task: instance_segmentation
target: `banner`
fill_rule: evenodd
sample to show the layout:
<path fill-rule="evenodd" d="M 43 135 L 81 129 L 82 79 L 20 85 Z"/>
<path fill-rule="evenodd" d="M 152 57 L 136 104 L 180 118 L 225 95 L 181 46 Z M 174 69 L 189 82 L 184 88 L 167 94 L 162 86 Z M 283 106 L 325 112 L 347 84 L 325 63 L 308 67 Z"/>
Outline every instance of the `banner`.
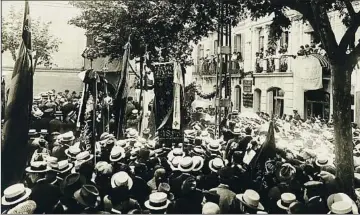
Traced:
<path fill-rule="evenodd" d="M 33 98 L 33 78 L 31 35 L 29 5 L 28 1 L 25 1 L 25 8 L 22 32 L 21 43 L 10 82 L 9 92 L 5 110 L 5 120 L 3 128 L 2 149 L 2 187 L 5 188 L 11 184 L 20 180 L 28 158 L 28 135 Z"/>
<path fill-rule="evenodd" d="M 154 88 L 155 98 L 154 102 L 155 108 L 155 120 L 156 128 L 158 132 L 159 140 L 160 144 L 169 144 L 183 141 L 183 132 L 180 130 L 173 129 L 173 122 L 174 100 L 174 78 L 175 64 L 172 62 L 168 62 L 164 63 L 153 63 L 154 83 Z M 180 126 L 181 128 L 181 122 L 179 122 Z M 180 102 L 180 108 L 181 106 L 181 101 Z"/>
<path fill-rule="evenodd" d="M 174 86 L 174 93 L 173 112 L 173 119 L 172 128 L 178 130 L 180 130 L 181 118 L 181 106 L 180 102 L 181 98 L 181 90 L 183 86 L 183 78 L 182 74 L 181 67 L 178 63 L 175 63 L 174 68 L 174 82 L 173 80 Z"/>
<path fill-rule="evenodd" d="M 305 56 L 297 57 L 294 61 L 295 66 L 293 68 L 294 78 L 294 82 L 304 90 L 315 90 L 320 89 L 323 87 L 322 82 L 322 67 L 319 61 L 316 57 L 309 55 L 311 56 Z"/>
<path fill-rule="evenodd" d="M 122 68 L 121 72 L 120 79 L 117 86 L 115 99 L 114 103 L 115 117 L 116 123 L 115 121 L 117 131 L 115 132 L 116 138 L 118 138 L 122 137 L 123 133 L 123 125 L 125 124 L 126 120 L 125 116 L 126 110 L 127 98 L 129 89 L 128 80 L 129 82 L 128 63 L 130 51 L 130 35 L 128 41 L 125 45 L 124 48 L 125 50 L 123 55 Z"/>

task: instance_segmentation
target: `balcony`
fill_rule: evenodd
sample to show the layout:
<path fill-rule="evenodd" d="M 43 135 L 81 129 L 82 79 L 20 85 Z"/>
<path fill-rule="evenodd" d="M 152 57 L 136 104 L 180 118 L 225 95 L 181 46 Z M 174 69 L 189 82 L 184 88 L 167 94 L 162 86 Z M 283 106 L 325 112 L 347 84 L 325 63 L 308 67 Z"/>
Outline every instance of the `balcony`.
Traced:
<path fill-rule="evenodd" d="M 206 62 L 200 65 L 195 65 L 195 71 L 192 75 L 196 75 L 208 77 L 216 76 L 216 66 L 218 66 L 218 64 L 212 63 L 211 64 Z M 238 75 L 244 72 L 244 70 L 242 69 L 240 69 L 240 65 L 239 64 L 235 62 L 231 62 L 230 64 L 229 73 L 233 75 Z M 224 67 L 223 65 L 224 71 L 223 69 L 223 73 L 224 75 L 226 70 L 225 67 L 225 63 L 223 63 Z"/>
<path fill-rule="evenodd" d="M 273 56 L 265 58 L 258 58 L 256 59 L 255 68 L 256 73 L 291 73 L 291 67 L 293 58 L 294 60 L 293 56 L 289 55 L 282 55 L 280 56 Z"/>

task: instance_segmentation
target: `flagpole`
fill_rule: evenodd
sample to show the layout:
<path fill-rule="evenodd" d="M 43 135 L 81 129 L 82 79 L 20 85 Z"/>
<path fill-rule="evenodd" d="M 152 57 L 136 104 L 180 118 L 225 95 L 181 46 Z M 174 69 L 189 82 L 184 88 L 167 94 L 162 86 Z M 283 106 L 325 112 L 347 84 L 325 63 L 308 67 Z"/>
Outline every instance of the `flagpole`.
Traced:
<path fill-rule="evenodd" d="M 94 85 L 93 90 L 94 88 L 93 97 L 93 124 L 92 129 L 93 137 L 94 155 L 94 165 L 96 165 L 96 122 L 97 118 L 96 114 L 97 102 L 97 73 L 95 71 L 91 71 L 94 72 Z"/>

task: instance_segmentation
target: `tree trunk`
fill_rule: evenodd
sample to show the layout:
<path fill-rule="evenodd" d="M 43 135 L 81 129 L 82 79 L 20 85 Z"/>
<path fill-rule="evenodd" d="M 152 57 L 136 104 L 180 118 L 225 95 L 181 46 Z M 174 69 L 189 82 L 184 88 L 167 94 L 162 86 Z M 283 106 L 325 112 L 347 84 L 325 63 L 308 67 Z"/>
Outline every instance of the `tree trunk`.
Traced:
<path fill-rule="evenodd" d="M 331 67 L 332 71 L 333 91 L 333 114 L 334 124 L 335 146 L 335 156 L 336 176 L 338 180 L 338 184 L 340 191 L 345 193 L 355 199 L 354 186 L 354 172 L 353 149 L 352 137 L 351 118 L 351 74 L 352 68 L 339 63 L 332 63 Z"/>

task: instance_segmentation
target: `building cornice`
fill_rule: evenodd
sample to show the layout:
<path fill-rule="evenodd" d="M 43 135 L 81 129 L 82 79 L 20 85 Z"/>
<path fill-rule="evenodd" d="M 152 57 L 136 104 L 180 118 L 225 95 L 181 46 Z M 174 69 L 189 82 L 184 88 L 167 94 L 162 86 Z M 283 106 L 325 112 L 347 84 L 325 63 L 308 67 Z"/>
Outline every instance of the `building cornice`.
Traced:
<path fill-rule="evenodd" d="M 289 72 L 280 72 L 278 73 L 255 73 L 252 75 L 256 78 L 261 78 L 276 77 L 293 77 L 293 73 Z"/>

